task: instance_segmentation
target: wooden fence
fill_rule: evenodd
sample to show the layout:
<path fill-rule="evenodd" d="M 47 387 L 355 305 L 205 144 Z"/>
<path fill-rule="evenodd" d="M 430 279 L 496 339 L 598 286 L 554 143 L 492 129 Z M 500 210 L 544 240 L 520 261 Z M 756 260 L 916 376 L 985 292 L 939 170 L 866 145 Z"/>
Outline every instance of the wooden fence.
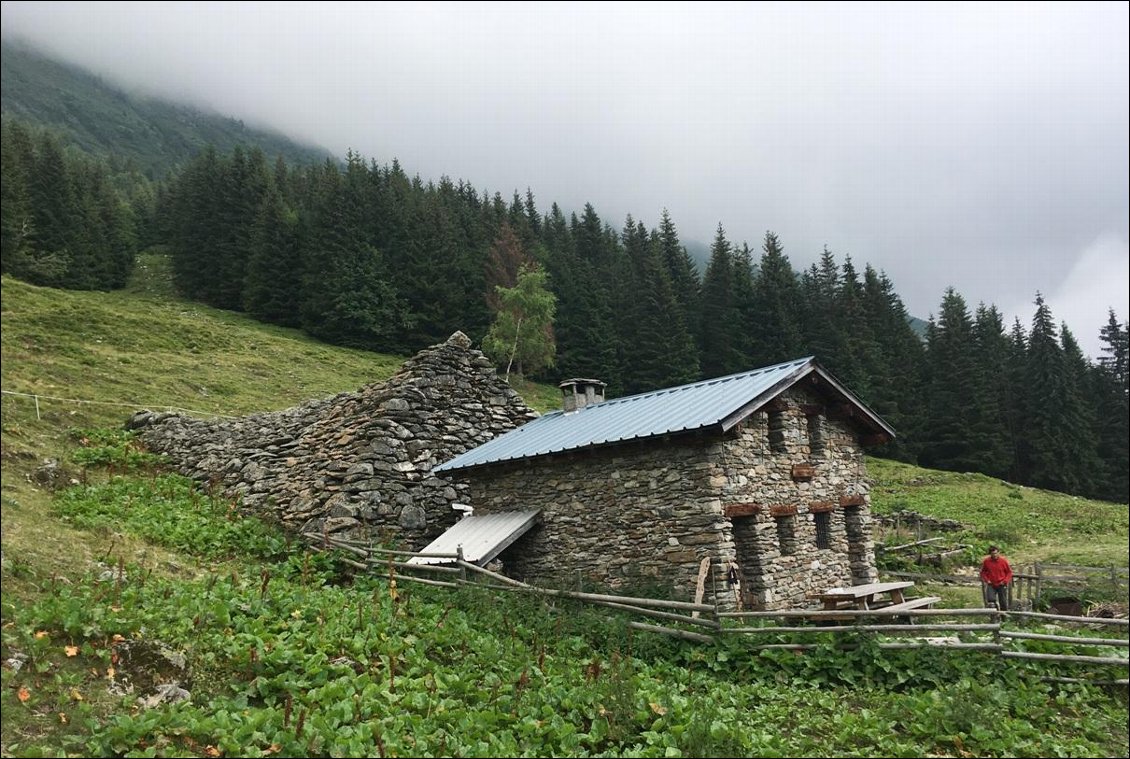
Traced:
<path fill-rule="evenodd" d="M 474 587 L 494 592 L 521 593 L 550 598 L 565 598 L 665 623 L 627 621 L 627 627 L 700 643 L 713 643 L 723 636 L 741 636 L 748 639 L 769 639 L 773 642 L 752 642 L 750 651 L 779 649 L 803 652 L 827 645 L 810 636 L 854 637 L 861 634 L 884 636 L 876 645 L 881 649 L 943 648 L 949 650 L 989 652 L 1005 658 L 1080 664 L 1128 669 L 1126 656 L 1065 653 L 1040 653 L 1023 650 L 1024 640 L 1056 645 L 1130 649 L 1130 620 L 1022 612 L 1002 612 L 992 608 L 891 610 L 799 610 L 724 612 L 709 604 L 541 588 L 521 582 L 465 561 L 461 554 L 418 553 L 385 549 L 367 543 L 307 532 L 302 537 L 316 550 L 339 550 L 343 563 L 365 571 L 387 570 L 390 580 L 447 588 Z M 1020 628 L 1035 621 L 1094 629 L 1104 627 L 1121 630 L 1121 637 L 1098 637 L 1090 633 L 1080 636 L 1033 632 L 1022 629 L 1006 629 L 1009 622 Z M 1104 679 L 1073 677 L 1047 677 L 1054 681 L 1127 685 L 1128 678 Z M 414 557 L 440 559 L 445 564 L 414 564 L 405 560 Z M 836 644 L 846 649 L 858 644 L 848 639 Z M 433 575 L 422 578 L 409 572 Z M 794 640 L 780 641 L 783 634 Z"/>
<path fill-rule="evenodd" d="M 1046 594 L 1060 593 L 1067 596 L 1083 594 L 1088 591 L 1098 591 L 1117 595 L 1125 600 L 1130 594 L 1130 580 L 1127 567 L 1091 567 L 1066 564 L 1034 563 L 1029 565 L 1018 566 L 1014 572 L 1014 579 L 1011 593 L 1013 604 L 1030 607 Z M 895 578 L 940 584 L 974 586 L 981 585 L 978 574 L 962 575 L 899 571 L 884 571 L 884 574 Z"/>
<path fill-rule="evenodd" d="M 1041 598 L 1044 592 L 1056 590 L 1068 593 L 1080 593 L 1089 589 L 1098 589 L 1124 594 L 1130 591 L 1130 569 L 1115 567 L 1091 567 L 1065 564 L 1037 563 L 1020 567 L 1014 572 L 1013 598 L 1032 601 Z"/>

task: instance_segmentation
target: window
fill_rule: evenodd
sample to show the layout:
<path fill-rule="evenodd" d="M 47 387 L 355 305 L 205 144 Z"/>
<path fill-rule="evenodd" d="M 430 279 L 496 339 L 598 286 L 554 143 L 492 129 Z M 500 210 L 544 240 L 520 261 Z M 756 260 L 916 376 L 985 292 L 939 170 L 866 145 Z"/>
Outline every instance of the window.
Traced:
<path fill-rule="evenodd" d="M 824 452 L 824 446 L 823 429 L 821 417 L 817 414 L 807 415 L 807 429 L 809 441 L 810 455 L 811 458 L 819 458 L 823 456 Z"/>
<path fill-rule="evenodd" d="M 794 555 L 797 551 L 795 531 L 795 516 L 790 515 L 776 518 L 776 528 L 781 555 L 785 556 Z"/>
<path fill-rule="evenodd" d="M 826 511 L 814 513 L 814 518 L 816 543 L 817 549 L 831 549 L 832 545 L 831 536 L 831 512 Z"/>
<path fill-rule="evenodd" d="M 786 415 L 784 411 L 771 411 L 768 412 L 768 434 L 771 453 L 787 453 L 785 430 L 786 422 Z"/>

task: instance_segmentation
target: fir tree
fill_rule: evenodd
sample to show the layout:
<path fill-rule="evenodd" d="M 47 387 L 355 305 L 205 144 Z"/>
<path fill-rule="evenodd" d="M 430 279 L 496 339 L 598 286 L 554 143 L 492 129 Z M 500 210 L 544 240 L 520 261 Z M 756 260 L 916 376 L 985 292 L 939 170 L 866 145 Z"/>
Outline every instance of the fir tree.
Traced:
<path fill-rule="evenodd" d="M 705 377 L 717 377 L 737 372 L 748 367 L 746 357 L 741 354 L 739 347 L 741 340 L 739 333 L 742 328 L 734 293 L 734 261 L 731 245 L 725 235 L 723 227 L 719 223 L 711 249 L 711 256 L 703 282 L 701 316 L 699 339 L 702 372 Z"/>
<path fill-rule="evenodd" d="M 301 321 L 294 304 L 300 302 L 303 269 L 298 231 L 297 216 L 285 206 L 279 192 L 272 187 L 263 200 L 251 232 L 242 305 L 250 315 L 263 321 L 284 326 L 299 326 Z"/>
<path fill-rule="evenodd" d="M 1100 497 L 1122 503 L 1130 502 L 1130 414 L 1130 347 L 1126 322 L 1120 323 L 1111 308 L 1108 321 L 1100 331 L 1103 355 L 1099 357 L 1095 375 L 1095 401 L 1098 424 L 1098 453 L 1102 461 L 1103 474 L 1096 492 Z"/>
<path fill-rule="evenodd" d="M 977 422 L 978 404 L 976 400 L 978 371 L 973 359 L 975 346 L 972 320 L 964 300 L 951 286 L 944 295 L 938 320 L 930 324 L 927 337 L 927 399 L 919 460 L 923 466 L 958 471 L 976 471 L 979 465 L 980 446 L 972 440 Z"/>
<path fill-rule="evenodd" d="M 693 324 L 699 312 L 701 285 L 696 264 L 680 241 L 676 227 L 665 208 L 661 216 L 659 231 L 661 257 L 677 303 L 683 323 L 689 326 Z"/>
<path fill-rule="evenodd" d="M 746 327 L 751 335 L 752 354 L 748 359 L 755 367 L 798 358 L 802 353 L 802 329 L 799 281 L 776 235 L 767 231 L 763 243 L 763 250 L 754 287 L 753 303 Z"/>
<path fill-rule="evenodd" d="M 1076 382 L 1076 356 L 1066 354 L 1060 342 L 1050 309 L 1037 292 L 1036 309 L 1028 339 L 1027 370 L 1024 389 L 1026 394 L 1027 435 L 1030 448 L 1030 483 L 1039 487 L 1066 492 L 1082 492 L 1090 486 L 1093 473 L 1094 452 L 1089 438 L 1091 430 Z"/>

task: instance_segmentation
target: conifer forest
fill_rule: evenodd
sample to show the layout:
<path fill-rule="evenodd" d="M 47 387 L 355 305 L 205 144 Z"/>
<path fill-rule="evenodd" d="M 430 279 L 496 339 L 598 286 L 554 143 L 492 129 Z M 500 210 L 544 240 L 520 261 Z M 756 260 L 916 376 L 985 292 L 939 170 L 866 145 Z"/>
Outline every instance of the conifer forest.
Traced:
<path fill-rule="evenodd" d="M 945 290 L 923 333 L 915 329 L 893 282 L 882 272 L 825 248 L 814 264 L 798 272 L 788 257 L 788 243 L 771 232 L 752 242 L 730 240 L 720 223 L 702 271 L 681 241 L 676 222 L 665 211 L 658 220 L 602 218 L 591 204 L 575 211 L 538 204 L 531 190 L 507 198 L 446 177 L 430 181 L 350 152 L 341 162 L 294 166 L 254 148 L 208 149 L 158 180 L 67 146 L 59 136 L 16 121 L 4 121 L 2 159 L 2 272 L 42 286 L 106 291 L 126 285 L 138 250 L 162 247 L 170 257 L 176 287 L 183 297 L 303 331 L 329 343 L 405 355 L 461 331 L 492 346 L 499 368 L 545 382 L 585 376 L 607 381 L 609 397 L 639 393 L 813 355 L 898 431 L 897 440 L 871 453 L 938 469 L 980 472 L 1021 484 L 1128 503 L 1128 323 L 1111 309 L 1107 324 L 1076 326 L 1099 331 L 1103 353 L 1092 361 L 1038 293 L 1034 293 L 1031 320 L 1008 323 L 993 303 L 969 303 L 953 288 Z"/>

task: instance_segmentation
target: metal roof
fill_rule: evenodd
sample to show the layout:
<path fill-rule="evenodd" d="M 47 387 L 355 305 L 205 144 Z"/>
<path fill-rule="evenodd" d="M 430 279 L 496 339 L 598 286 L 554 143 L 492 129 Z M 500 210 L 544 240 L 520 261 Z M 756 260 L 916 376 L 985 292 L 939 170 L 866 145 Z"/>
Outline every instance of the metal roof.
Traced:
<path fill-rule="evenodd" d="M 531 528 L 540 510 L 519 512 L 508 512 L 478 516 L 466 516 L 424 548 L 420 553 L 456 554 L 461 545 L 465 561 L 482 566 L 488 563 Z M 422 556 L 410 558 L 408 563 L 419 564 L 440 564 L 453 563 L 452 559 Z"/>
<path fill-rule="evenodd" d="M 643 394 L 609 400 L 570 412 L 557 411 L 549 413 L 434 468 L 434 472 L 450 472 L 488 464 L 522 459 L 584 448 L 715 427 L 720 431 L 728 430 L 777 394 L 806 376 L 815 372 L 842 396 L 859 408 L 869 425 L 893 437 L 895 431 L 818 365 L 812 356 L 768 367 Z"/>

